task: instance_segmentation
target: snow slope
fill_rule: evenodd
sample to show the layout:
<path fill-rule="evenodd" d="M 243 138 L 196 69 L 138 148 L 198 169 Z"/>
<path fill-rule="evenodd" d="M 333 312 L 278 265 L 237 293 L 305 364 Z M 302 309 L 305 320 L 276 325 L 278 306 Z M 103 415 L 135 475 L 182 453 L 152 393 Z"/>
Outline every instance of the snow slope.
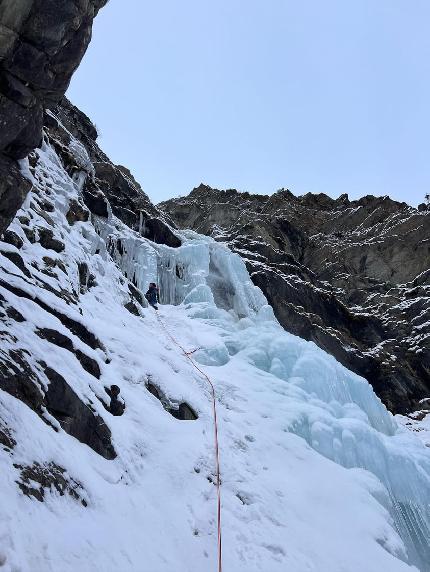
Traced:
<path fill-rule="evenodd" d="M 78 199 L 83 177 L 82 171 L 69 176 L 51 147 L 45 142 L 32 173 L 33 190 L 11 227 L 24 242 L 19 251 L 30 277 L 1 254 L 1 276 L 12 288 L 0 287 L 0 294 L 25 320 L 8 322 L 1 351 L 18 347 L 28 351 L 35 370 L 42 360 L 64 377 L 81 399 L 96 411 L 110 429 L 117 458 L 109 461 L 65 432 L 47 411 L 47 424 L 25 404 L 0 389 L 0 418 L 17 444 L 10 450 L 0 449 L 2 506 L 0 517 L 0 569 L 9 572 L 192 572 L 216 569 L 216 491 L 214 481 L 213 423 L 209 388 L 165 334 L 152 309 L 140 307 L 138 317 L 123 307 L 129 300 L 128 279 L 143 291 L 151 280 L 160 282 L 163 300 L 160 315 L 170 331 L 193 355 L 215 383 L 218 403 L 221 454 L 224 570 L 238 572 L 401 572 L 430 570 L 430 452 L 419 439 L 395 422 L 365 380 L 347 370 L 319 348 L 282 330 L 260 290 L 252 284 L 242 260 L 225 246 L 192 232 L 181 233 L 183 245 L 176 249 L 146 241 L 114 217 L 69 224 L 66 218 L 70 201 Z M 46 488 L 43 502 L 23 494 L 16 484 L 22 465 L 61 466 L 79 498 Z M 40 274 L 47 251 L 39 242 L 29 242 L 18 217 L 29 217 L 33 228 L 49 227 L 66 247 L 59 257 L 53 250 L 47 254 L 62 261 L 66 270 Z M 101 366 L 100 381 L 83 369 L 73 353 L 35 335 L 36 327 L 53 328 L 71 337 L 75 346 L 84 350 Z M 53 315 L 34 302 L 34 296 L 85 325 L 101 342 L 102 348 L 90 350 Z M 187 403 L 199 416 L 195 421 L 175 419 L 147 388 L 149 382 L 160 390 L 166 404 Z M 104 386 L 119 385 L 126 408 L 123 415 L 115 418 L 104 407 L 108 401 Z M 94 278 L 92 287 L 80 289 L 77 263 L 85 262 Z M 55 210 L 46 219 L 39 206 L 45 201 L 55 201 Z M 30 299 L 15 294 L 13 286 L 30 293 Z M 2 252 L 18 252 L 16 246 L 2 244 Z M 67 304 L 64 293 L 77 297 L 77 304 Z M 84 153 L 75 140 L 73 153 Z"/>

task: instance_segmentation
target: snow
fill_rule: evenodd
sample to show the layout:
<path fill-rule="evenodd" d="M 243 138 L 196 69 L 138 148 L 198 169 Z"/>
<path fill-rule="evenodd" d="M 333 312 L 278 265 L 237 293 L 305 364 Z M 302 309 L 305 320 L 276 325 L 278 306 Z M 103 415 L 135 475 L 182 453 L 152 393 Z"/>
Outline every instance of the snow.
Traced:
<path fill-rule="evenodd" d="M 101 341 L 104 349 L 92 350 L 32 300 L 20 298 L 0 286 L 0 294 L 27 319 L 8 327 L 20 347 L 30 351 L 34 369 L 42 359 L 63 376 L 78 395 L 102 417 L 111 430 L 117 458 L 110 462 L 60 429 L 57 433 L 24 404 L 0 390 L 0 421 L 9 427 L 17 444 L 11 454 L 1 449 L 2 509 L 0 516 L 0 567 L 6 572 L 191 572 L 216 569 L 216 492 L 214 481 L 213 423 L 209 387 L 165 334 L 151 308 L 142 308 L 140 317 L 130 314 L 123 306 L 129 299 L 126 277 L 144 291 L 152 280 L 161 285 L 161 318 L 173 336 L 193 354 L 215 384 L 220 427 L 224 569 L 236 572 L 401 572 L 430 571 L 430 451 L 389 414 L 366 381 L 346 369 L 318 347 L 282 330 L 261 291 L 253 285 L 242 260 L 224 245 L 190 231 L 181 233 L 183 244 L 178 250 L 148 241 L 113 217 L 68 225 L 65 215 L 69 201 L 77 198 L 85 175 L 70 179 L 52 149 L 44 143 L 33 184 L 42 197 L 51 188 L 57 208 L 51 215 L 55 233 L 66 245 L 60 256 L 68 271 L 51 278 L 32 268 L 32 280 L 1 255 L 2 278 L 86 325 Z M 66 470 L 66 474 L 82 485 L 87 507 L 50 489 L 43 503 L 23 495 L 17 485 L 19 466 L 36 463 L 43 465 L 53 462 Z M 83 370 L 73 354 L 36 336 L 35 327 L 50 327 L 68 335 L 76 346 L 98 361 L 102 374 L 100 382 Z M 81 296 L 75 306 L 44 289 L 40 279 L 75 296 L 80 291 L 76 262 L 86 262 L 97 284 Z M 188 403 L 199 415 L 196 421 L 180 421 L 171 416 L 145 386 L 149 379 L 172 401 Z M 119 385 L 126 407 L 123 417 L 112 417 L 99 400 L 108 401 L 103 386 Z M 26 242 L 19 252 L 26 263 L 41 262 L 47 251 L 27 240 L 17 220 L 10 227 Z M 33 226 L 48 226 L 29 201 L 19 215 L 31 216 Z M 17 345 L 10 336 L 2 344 L 3 352 Z"/>
<path fill-rule="evenodd" d="M 417 411 L 409 416 L 397 415 L 396 419 L 398 423 L 406 427 L 416 433 L 418 437 L 426 446 L 430 448 L 430 413 L 429 409 L 430 401 L 429 399 L 423 400 L 426 404 L 426 409 L 422 411 Z"/>

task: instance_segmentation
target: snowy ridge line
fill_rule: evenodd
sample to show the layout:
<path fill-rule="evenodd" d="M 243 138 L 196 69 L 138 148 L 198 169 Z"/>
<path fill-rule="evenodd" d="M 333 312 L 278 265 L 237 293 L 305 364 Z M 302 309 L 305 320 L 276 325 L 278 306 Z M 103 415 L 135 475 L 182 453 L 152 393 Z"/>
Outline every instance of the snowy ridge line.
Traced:
<path fill-rule="evenodd" d="M 217 480 L 216 484 L 217 492 L 217 556 L 218 572 L 222 572 L 222 542 L 221 495 L 220 461 L 219 447 L 217 409 L 216 408 L 216 397 L 214 385 L 213 383 L 207 374 L 199 368 L 191 356 L 191 352 L 187 352 L 179 342 L 173 336 L 163 322 L 157 311 L 156 316 L 159 323 L 171 341 L 180 348 L 184 355 L 190 362 L 194 368 L 198 371 L 209 384 L 211 389 L 214 430 L 215 466 L 216 476 Z"/>

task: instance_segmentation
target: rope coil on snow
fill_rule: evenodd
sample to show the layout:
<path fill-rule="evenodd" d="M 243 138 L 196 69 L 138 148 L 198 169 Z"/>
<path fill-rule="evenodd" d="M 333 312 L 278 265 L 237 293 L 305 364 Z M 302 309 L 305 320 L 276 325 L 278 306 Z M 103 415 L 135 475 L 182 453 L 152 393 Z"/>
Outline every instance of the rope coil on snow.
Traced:
<path fill-rule="evenodd" d="M 200 369 L 191 356 L 198 348 L 191 352 L 187 352 L 168 330 L 157 311 L 156 313 L 157 320 L 168 337 L 182 352 L 192 365 L 209 384 L 211 391 L 214 428 L 215 467 L 216 476 L 217 500 L 217 544 L 218 550 L 217 554 L 218 560 L 218 572 L 222 572 L 222 533 L 221 524 L 221 495 L 220 464 L 220 460 L 218 434 L 218 427 L 216 403 L 216 397 L 214 385 L 208 375 L 201 369 Z"/>

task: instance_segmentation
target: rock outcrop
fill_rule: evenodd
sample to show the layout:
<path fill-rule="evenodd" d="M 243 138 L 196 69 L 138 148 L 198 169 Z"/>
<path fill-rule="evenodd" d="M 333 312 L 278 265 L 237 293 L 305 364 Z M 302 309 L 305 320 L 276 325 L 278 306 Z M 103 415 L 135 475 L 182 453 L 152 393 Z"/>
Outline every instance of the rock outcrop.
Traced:
<path fill-rule="evenodd" d="M 105 346 L 88 322 L 81 304 L 84 297 L 98 289 L 98 281 L 104 273 L 103 263 L 115 265 L 107 250 L 109 240 L 104 241 L 98 234 L 103 223 L 126 229 L 133 236 L 144 236 L 155 243 L 177 248 L 181 241 L 162 213 L 157 210 L 127 169 L 113 164 L 97 145 L 97 132 L 88 118 L 64 97 L 55 107 L 45 113 L 42 145 L 25 158 L 23 171 L 33 182 L 25 207 L 20 210 L 0 243 L 0 328 L 2 340 L 0 351 L 0 389 L 28 407 L 56 432 L 63 431 L 109 461 L 117 456 L 106 418 L 119 417 L 125 412 L 126 404 L 116 384 L 104 385 L 105 369 L 110 363 Z M 144 296 L 131 282 L 121 275 L 120 283 L 125 284 L 121 299 L 123 306 L 140 320 Z M 0 443 L 9 449 L 13 448 L 13 440 L 7 427 L 0 426 Z M 59 471 L 53 471 L 51 475 L 60 493 L 67 488 Z M 62 370 L 62 363 L 55 360 L 57 353 L 63 356 L 63 362 L 75 364 L 72 369 Z M 111 247 L 124 251 L 120 232 Z M 18 310 L 23 303 L 33 316 L 30 321 Z M 32 496 L 42 500 L 44 483 Z M 15 335 L 16 328 L 23 328 Z M 181 410 L 180 415 L 190 414 Z"/>
<path fill-rule="evenodd" d="M 30 189 L 30 183 L 21 175 L 16 161 L 23 158 L 41 143 L 44 109 L 54 107 L 65 93 L 72 75 L 79 64 L 91 39 L 92 23 L 100 8 L 106 4 L 107 0 L 82 0 L 78 2 L 71 0 L 3 0 L 0 4 L 0 233 L 6 229 Z"/>
<path fill-rule="evenodd" d="M 132 229 L 138 231 L 147 238 L 176 248 L 182 243 L 169 226 L 174 226 L 170 219 L 155 207 L 128 169 L 120 165 L 114 165 L 97 144 L 97 131 L 88 117 L 64 97 L 56 107 L 45 115 L 45 133 L 71 176 L 81 176 L 86 173 L 82 183 L 82 197 L 90 212 L 95 215 L 107 218 L 111 212 Z M 73 137 L 83 144 L 85 153 L 73 148 Z M 160 219 L 166 219 L 169 224 Z"/>
<path fill-rule="evenodd" d="M 170 200 L 158 205 L 182 228 L 190 228 L 228 243 L 231 248 L 245 258 L 253 280 L 263 291 L 281 323 L 287 330 L 315 343 L 333 355 L 344 365 L 367 378 L 386 405 L 394 412 L 406 412 L 420 407 L 419 401 L 430 395 L 430 297 L 430 211 L 416 209 L 385 197 L 367 196 L 351 202 L 345 194 L 335 200 L 323 194 L 297 197 L 287 190 L 280 191 L 271 196 L 253 195 L 232 190 L 220 191 L 201 184 L 188 197 Z"/>

